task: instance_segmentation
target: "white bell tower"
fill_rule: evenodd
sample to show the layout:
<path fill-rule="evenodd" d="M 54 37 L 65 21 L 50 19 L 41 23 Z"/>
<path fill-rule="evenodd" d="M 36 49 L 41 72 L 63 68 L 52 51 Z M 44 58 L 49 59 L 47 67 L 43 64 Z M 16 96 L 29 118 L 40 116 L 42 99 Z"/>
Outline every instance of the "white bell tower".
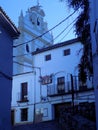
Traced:
<path fill-rule="evenodd" d="M 27 10 L 25 15 L 24 16 L 22 10 L 19 17 L 19 20 L 18 27 L 21 34 L 20 35 L 19 39 L 17 39 L 14 43 L 13 55 L 15 56 L 13 60 L 14 60 L 14 65 L 13 70 L 14 74 L 17 74 L 27 72 L 33 70 L 24 66 L 26 65 L 24 64 L 28 65 L 33 66 L 34 60 L 34 59 L 31 54 L 32 52 L 38 50 L 36 49 L 44 48 L 53 44 L 53 37 L 51 33 L 52 32 L 48 32 L 47 22 L 44 21 L 45 14 L 43 10 L 39 4 L 39 1 L 37 0 L 37 5 L 32 7 Z"/>

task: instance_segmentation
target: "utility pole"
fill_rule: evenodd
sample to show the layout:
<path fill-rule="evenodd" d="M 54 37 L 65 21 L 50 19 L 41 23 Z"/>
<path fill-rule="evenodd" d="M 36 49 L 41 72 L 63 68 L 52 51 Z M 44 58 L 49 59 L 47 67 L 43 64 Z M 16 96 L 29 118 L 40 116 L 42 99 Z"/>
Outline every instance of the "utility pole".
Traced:
<path fill-rule="evenodd" d="M 71 73 L 70 76 L 71 80 L 71 84 L 72 96 L 72 105 L 73 115 L 74 113 L 74 90 L 73 81 L 73 77 Z"/>

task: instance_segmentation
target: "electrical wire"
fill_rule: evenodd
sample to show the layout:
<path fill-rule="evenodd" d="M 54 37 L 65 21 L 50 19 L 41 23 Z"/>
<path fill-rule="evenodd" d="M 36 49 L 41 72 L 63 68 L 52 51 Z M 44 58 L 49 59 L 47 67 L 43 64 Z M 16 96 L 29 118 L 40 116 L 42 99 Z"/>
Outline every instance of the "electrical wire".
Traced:
<path fill-rule="evenodd" d="M 60 34 L 56 36 L 54 40 L 56 39 L 65 31 L 75 22 L 77 18 L 75 19 L 63 30 Z M 32 54 L 32 52 L 30 53 L 31 52 L 24 54 L 16 56 L 12 56 L 15 57 L 20 57 L 25 56 L 31 54 Z M 73 28 L 71 28 L 66 35 L 68 35 L 68 34 L 71 30 Z M 73 26 L 72 25 L 72 27 L 73 27 Z M 65 36 L 64 35 L 64 37 L 65 37 Z"/>
<path fill-rule="evenodd" d="M 42 47 L 43 46 L 39 45 L 35 42 L 34 44 L 38 47 Z M 26 39 L 26 38 L 25 37 L 25 39 Z"/>
<path fill-rule="evenodd" d="M 24 24 L 31 29 L 31 27 L 25 23 L 23 21 L 23 25 Z M 41 47 L 43 46 L 36 44 L 38 43 L 34 43 L 36 46 Z M 25 40 L 28 40 L 26 37 Z"/>
<path fill-rule="evenodd" d="M 78 18 L 74 19 L 65 29 L 62 29 L 64 30 L 59 33 L 61 34 L 59 34 L 52 40 L 55 40 L 67 30 L 76 20 Z"/>
<path fill-rule="evenodd" d="M 68 31 L 61 39 L 59 42 L 60 43 L 70 32 L 73 28 L 73 25 Z"/>
<path fill-rule="evenodd" d="M 28 65 L 15 61 L 12 62 L 15 63 L 19 65 L 24 66 L 30 68 L 35 68 L 32 66 Z"/>
<path fill-rule="evenodd" d="M 31 29 L 31 27 L 27 24 L 23 22 L 23 24 L 27 26 L 27 27 Z M 48 37 L 46 36 L 45 36 L 46 38 Z"/>
<path fill-rule="evenodd" d="M 17 57 L 28 56 L 28 55 L 32 55 L 32 51 L 31 53 L 28 53 L 16 56 L 13 56 L 13 58 Z"/>
<path fill-rule="evenodd" d="M 73 28 L 73 25 L 70 29 L 69 31 L 68 29 L 68 31 L 64 36 L 59 42 L 60 43 L 69 33 Z M 17 57 L 28 56 L 30 54 L 32 55 L 32 51 L 31 53 L 24 54 L 23 55 L 13 56 L 13 58 Z"/>
<path fill-rule="evenodd" d="M 53 41 L 57 39 L 61 34 L 62 36 L 62 33 L 66 31 L 67 28 L 69 28 L 69 26 L 75 22 L 77 18 L 73 20 L 64 30 L 60 32 L 61 33 L 57 35 L 53 40 Z M 28 24 L 24 23 L 27 27 L 31 29 L 31 28 Z M 36 46 L 41 47 L 43 46 L 41 46 L 36 43 L 35 44 Z"/>
<path fill-rule="evenodd" d="M 60 43 L 69 33 L 73 28 L 73 25 L 70 29 L 59 42 Z M 12 56 L 15 57 L 19 57 L 26 56 L 30 54 L 32 55 L 32 51 L 31 53 L 24 54 L 16 56 Z M 61 32 L 65 31 L 65 29 L 67 29 L 69 26 L 69 24 L 63 31 Z M 59 37 L 60 36 L 57 37 L 53 40 L 57 40 L 55 39 Z M 71 25 L 72 24 L 71 22 L 70 26 Z M 60 35 L 62 33 L 58 34 Z"/>
<path fill-rule="evenodd" d="M 19 65 L 31 68 L 35 68 L 40 69 L 40 67 L 37 67 L 28 65 L 15 61 L 12 62 L 18 64 L 19 64 Z"/>
<path fill-rule="evenodd" d="M 4 77 L 9 80 L 12 80 L 12 77 L 8 75 L 1 71 L 0 70 L 0 74 Z"/>
<path fill-rule="evenodd" d="M 74 15 L 77 10 L 75 11 L 68 16 L 56 25 L 52 28 L 49 30 L 38 36 L 33 39 L 29 40 L 28 41 L 15 46 L 12 47 L 16 48 L 17 47 L 25 44 L 33 41 L 41 37 L 47 33 L 51 31 L 64 22 L 73 15 Z"/>

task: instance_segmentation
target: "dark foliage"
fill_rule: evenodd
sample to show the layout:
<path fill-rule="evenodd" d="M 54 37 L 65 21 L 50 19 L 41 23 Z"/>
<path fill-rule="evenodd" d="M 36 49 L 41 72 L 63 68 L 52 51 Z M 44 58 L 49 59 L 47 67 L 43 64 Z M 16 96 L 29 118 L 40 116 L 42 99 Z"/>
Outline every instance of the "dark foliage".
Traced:
<path fill-rule="evenodd" d="M 83 83 L 86 82 L 87 76 L 88 74 L 89 76 L 93 74 L 92 60 L 91 43 L 90 31 L 89 16 L 89 0 L 67 0 L 69 4 L 69 6 L 73 8 L 75 10 L 79 10 L 80 13 L 79 14 L 77 18 L 77 20 L 75 24 L 75 29 L 76 35 L 77 35 L 84 46 L 82 47 L 84 47 L 83 50 L 83 54 L 81 58 L 79 66 L 78 65 L 79 71 L 79 78 Z"/>

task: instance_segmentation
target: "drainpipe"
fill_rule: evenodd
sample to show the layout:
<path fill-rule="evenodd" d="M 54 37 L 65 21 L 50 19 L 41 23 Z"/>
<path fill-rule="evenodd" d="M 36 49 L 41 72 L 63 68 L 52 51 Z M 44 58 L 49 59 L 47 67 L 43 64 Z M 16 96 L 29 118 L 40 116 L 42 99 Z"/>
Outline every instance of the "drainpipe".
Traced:
<path fill-rule="evenodd" d="M 34 94 L 34 118 L 33 123 L 35 123 L 36 110 L 36 70 L 35 72 L 35 76 L 34 83 L 35 81 L 34 85 L 35 83 Z M 31 67 L 34 69 L 38 69 L 39 71 L 39 77 L 41 77 L 41 68 L 39 67 Z M 41 81 L 40 83 L 40 100 L 41 98 Z"/>

